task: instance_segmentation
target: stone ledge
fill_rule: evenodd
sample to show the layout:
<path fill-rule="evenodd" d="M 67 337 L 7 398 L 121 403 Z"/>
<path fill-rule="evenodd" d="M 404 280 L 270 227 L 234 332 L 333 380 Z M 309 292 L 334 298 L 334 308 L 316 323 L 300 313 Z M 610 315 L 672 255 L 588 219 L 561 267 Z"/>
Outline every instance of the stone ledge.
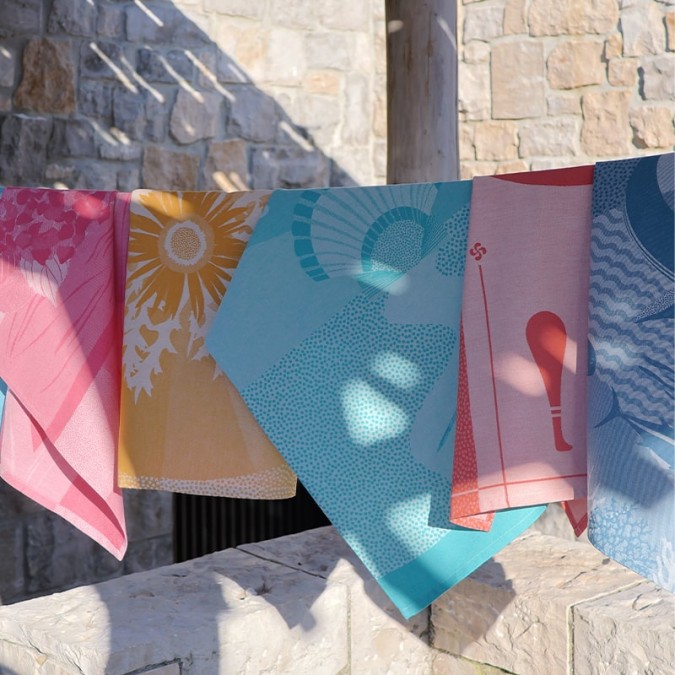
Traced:
<path fill-rule="evenodd" d="M 445 652 L 522 675 L 563 675 L 572 671 L 587 675 L 617 673 L 666 673 L 658 666 L 675 663 L 675 597 L 607 558 L 588 543 L 565 540 L 530 530 L 434 603 L 431 616 L 433 631 L 432 646 Z"/>
<path fill-rule="evenodd" d="M 334 529 L 328 527 L 220 552 L 194 560 L 0 608 L 0 675 L 68 675 L 78 673 L 189 675 L 220 673 L 329 673 L 333 674 L 412 673 L 442 675 L 511 672 L 520 675 L 580 672 L 589 675 L 614 672 L 663 673 L 675 662 L 675 597 L 610 561 L 588 544 L 530 530 L 437 601 L 431 609 L 405 622 Z"/>

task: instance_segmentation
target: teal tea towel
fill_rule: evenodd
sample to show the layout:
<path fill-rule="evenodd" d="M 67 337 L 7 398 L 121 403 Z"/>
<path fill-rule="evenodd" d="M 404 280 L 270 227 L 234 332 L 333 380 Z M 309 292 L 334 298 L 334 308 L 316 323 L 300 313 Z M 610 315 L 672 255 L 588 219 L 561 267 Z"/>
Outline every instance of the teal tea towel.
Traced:
<path fill-rule="evenodd" d="M 675 457 L 673 425 L 674 367 L 674 294 L 673 261 L 675 226 L 673 203 L 675 185 L 673 153 L 667 155 L 600 163 L 596 166 L 594 183 L 589 316 L 588 449 L 589 477 L 589 539 L 601 552 L 675 593 Z"/>
<path fill-rule="evenodd" d="M 529 526 L 543 510 L 539 507 L 499 513 L 489 533 L 450 528 L 447 516 L 455 426 L 460 314 L 471 182 L 285 191 L 275 191 L 250 241 L 207 338 L 207 347 L 243 397 L 261 426 L 335 526 L 405 616 L 409 618 L 470 573 Z"/>

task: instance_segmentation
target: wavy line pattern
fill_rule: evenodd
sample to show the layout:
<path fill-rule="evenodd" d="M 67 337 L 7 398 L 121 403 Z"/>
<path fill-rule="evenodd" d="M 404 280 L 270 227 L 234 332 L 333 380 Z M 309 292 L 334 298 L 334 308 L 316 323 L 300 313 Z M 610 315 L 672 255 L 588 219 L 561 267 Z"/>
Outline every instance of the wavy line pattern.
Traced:
<path fill-rule="evenodd" d="M 629 233 L 621 209 L 611 209 L 607 213 L 598 215 L 594 220 L 591 246 L 592 258 L 590 289 L 591 304 L 589 322 L 589 335 L 595 349 L 597 376 L 615 390 L 622 410 L 626 413 L 657 424 L 672 417 L 672 400 L 657 378 L 645 376 L 659 369 L 668 369 L 672 364 L 672 321 L 666 319 L 638 324 L 637 319 L 660 298 L 672 293 L 672 282 L 651 267 L 644 264 L 644 256 Z"/>

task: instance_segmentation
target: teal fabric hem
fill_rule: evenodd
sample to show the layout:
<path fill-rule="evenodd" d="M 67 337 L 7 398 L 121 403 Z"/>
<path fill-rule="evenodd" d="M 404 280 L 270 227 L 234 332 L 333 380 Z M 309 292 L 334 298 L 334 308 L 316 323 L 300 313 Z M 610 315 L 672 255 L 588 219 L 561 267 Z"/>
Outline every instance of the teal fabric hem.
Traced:
<path fill-rule="evenodd" d="M 458 539 L 457 532 L 450 532 L 439 542 L 414 560 L 377 580 L 387 595 L 397 607 L 405 619 L 410 618 L 428 606 L 450 588 L 465 578 L 529 527 L 545 510 L 545 506 L 514 509 L 497 513 L 493 527 L 503 529 L 497 537 L 494 533 L 465 530 L 461 534 L 461 549 L 477 550 L 476 554 L 460 562 L 457 558 Z"/>

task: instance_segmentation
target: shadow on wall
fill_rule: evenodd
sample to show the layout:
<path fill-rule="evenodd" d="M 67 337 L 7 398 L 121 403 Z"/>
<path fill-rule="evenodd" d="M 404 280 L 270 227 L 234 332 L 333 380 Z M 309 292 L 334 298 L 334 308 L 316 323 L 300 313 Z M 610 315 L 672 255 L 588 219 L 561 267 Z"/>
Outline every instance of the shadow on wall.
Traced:
<path fill-rule="evenodd" d="M 97 2 L 90 0 L 33 0 L 24 4 L 13 0 L 0 6 L 0 111 L 0 160 L 0 184 L 11 185 L 131 190 L 136 188 L 222 190 L 282 188 L 355 184 L 355 180 L 317 146 L 317 141 L 330 138 L 341 120 L 336 96 L 315 95 L 307 99 L 313 109 L 304 113 L 311 126 L 297 126 L 277 101 L 254 85 L 248 74 L 181 10 L 169 3 Z M 286 103 L 293 105 L 300 89 L 287 87 Z"/>

